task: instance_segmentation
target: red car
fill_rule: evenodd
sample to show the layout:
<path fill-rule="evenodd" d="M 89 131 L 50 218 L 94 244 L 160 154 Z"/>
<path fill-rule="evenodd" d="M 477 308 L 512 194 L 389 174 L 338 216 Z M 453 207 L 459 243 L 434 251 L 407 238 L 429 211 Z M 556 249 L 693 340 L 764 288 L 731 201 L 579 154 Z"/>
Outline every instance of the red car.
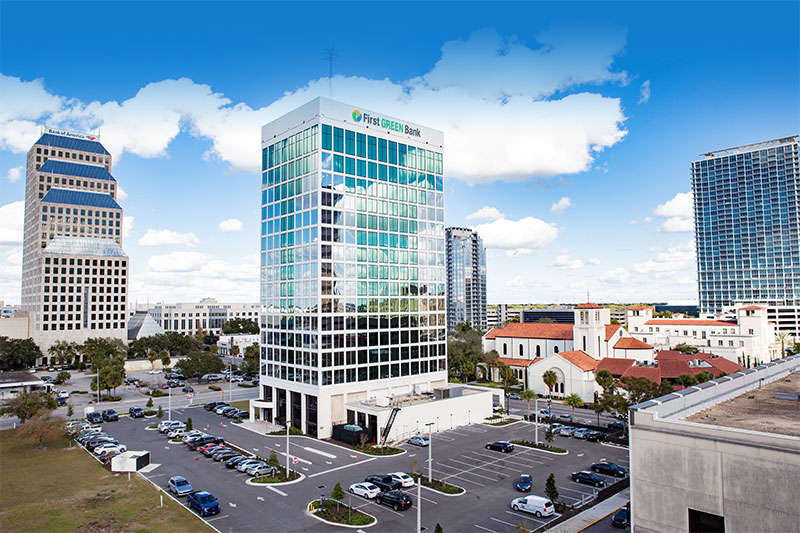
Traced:
<path fill-rule="evenodd" d="M 203 453 L 204 452 L 208 449 L 214 446 L 217 446 L 217 444 L 212 442 L 204 445 L 197 448 L 196 451 Z"/>

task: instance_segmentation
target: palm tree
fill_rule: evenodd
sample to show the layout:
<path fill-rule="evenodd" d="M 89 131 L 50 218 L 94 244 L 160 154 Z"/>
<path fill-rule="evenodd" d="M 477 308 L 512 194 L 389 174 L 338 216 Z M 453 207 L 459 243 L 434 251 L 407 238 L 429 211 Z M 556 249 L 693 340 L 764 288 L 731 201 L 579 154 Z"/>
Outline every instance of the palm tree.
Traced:
<path fill-rule="evenodd" d="M 552 370 L 548 370 L 543 373 L 542 377 L 543 381 L 548 388 L 548 398 L 550 398 L 552 394 L 552 389 L 556 384 L 558 380 L 556 373 Z"/>
<path fill-rule="evenodd" d="M 781 347 L 780 358 L 785 357 L 785 346 L 786 342 L 790 339 L 791 335 L 787 332 L 783 332 L 779 331 L 776 335 L 777 340 L 781 343 Z"/>
<path fill-rule="evenodd" d="M 536 398 L 536 393 L 529 389 L 525 389 L 520 392 L 520 399 L 527 402 L 527 417 L 530 421 L 530 401 Z"/>
<path fill-rule="evenodd" d="M 579 395 L 575 393 L 572 393 L 565 397 L 563 404 L 572 407 L 572 415 L 574 419 L 574 411 L 576 407 L 580 407 L 584 405 L 583 401 Z"/>
<path fill-rule="evenodd" d="M 508 393 L 509 382 L 513 379 L 514 375 L 513 369 L 509 366 L 503 363 L 498 361 L 497 366 L 499 377 L 502 380 L 504 393 Z"/>

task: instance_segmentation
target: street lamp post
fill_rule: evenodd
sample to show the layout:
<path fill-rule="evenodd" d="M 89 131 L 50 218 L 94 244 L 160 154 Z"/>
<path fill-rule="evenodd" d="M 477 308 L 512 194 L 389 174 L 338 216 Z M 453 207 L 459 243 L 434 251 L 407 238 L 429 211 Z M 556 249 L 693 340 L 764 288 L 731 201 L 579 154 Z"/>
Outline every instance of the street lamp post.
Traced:
<path fill-rule="evenodd" d="M 286 479 L 288 480 L 290 476 L 290 464 L 289 445 L 289 441 L 290 429 L 288 413 L 287 411 L 286 424 Z M 288 406 L 287 409 L 288 412 Z"/>
<path fill-rule="evenodd" d="M 432 483 L 432 436 L 431 427 L 434 423 L 432 422 L 426 424 L 428 431 L 428 435 L 429 437 L 428 442 L 429 442 L 428 446 L 429 450 L 428 467 L 428 475 L 429 483 Z"/>
<path fill-rule="evenodd" d="M 421 488 L 420 490 L 421 482 L 417 486 L 417 525 L 416 532 L 421 533 Z"/>
<path fill-rule="evenodd" d="M 172 387 L 168 385 L 168 395 L 169 393 L 168 400 L 168 420 L 172 421 L 171 414 L 171 393 Z"/>
<path fill-rule="evenodd" d="M 538 432 L 538 417 L 539 413 L 538 408 L 538 397 L 534 400 L 535 402 L 535 443 L 538 448 L 539 441 Z"/>

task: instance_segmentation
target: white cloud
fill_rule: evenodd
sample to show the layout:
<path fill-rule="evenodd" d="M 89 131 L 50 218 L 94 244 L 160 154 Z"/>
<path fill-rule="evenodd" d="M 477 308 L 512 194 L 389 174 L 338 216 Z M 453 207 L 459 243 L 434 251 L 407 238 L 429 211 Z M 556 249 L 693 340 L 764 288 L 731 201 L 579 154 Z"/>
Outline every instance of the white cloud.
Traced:
<path fill-rule="evenodd" d="M 604 282 L 611 283 L 623 283 L 627 282 L 630 277 L 630 272 L 626 269 L 622 267 L 618 267 L 605 272 L 600 275 L 599 279 Z"/>
<path fill-rule="evenodd" d="M 25 168 L 21 166 L 17 166 L 19 167 L 14 167 L 9 169 L 7 174 L 7 178 L 10 183 L 16 183 L 22 177 L 22 173 Z"/>
<path fill-rule="evenodd" d="M 641 84 L 640 89 L 640 97 L 637 103 L 639 104 L 646 103 L 649 101 L 651 94 L 650 80 L 647 80 Z"/>
<path fill-rule="evenodd" d="M 626 38 L 624 30 L 595 28 L 551 29 L 536 36 L 536 45 L 529 46 L 515 39 L 504 38 L 491 29 L 476 31 L 468 39 L 445 42 L 439 61 L 424 75 L 404 81 L 337 76 L 332 80 L 336 98 L 446 131 L 448 147 L 448 176 L 472 183 L 525 180 L 581 172 L 591 168 L 596 153 L 617 143 L 626 135 L 621 99 L 589 91 L 588 86 L 628 83 L 627 73 L 613 69 L 614 58 L 624 50 Z M 0 147 L 24 153 L 39 135 L 38 124 L 45 120 L 51 125 L 84 131 L 102 130 L 101 140 L 118 161 L 125 151 L 145 157 L 163 157 L 172 141 L 182 130 L 211 144 L 205 157 L 226 162 L 235 170 L 257 172 L 260 168 L 260 126 L 317 96 L 328 96 L 328 79 L 313 80 L 265 107 L 253 109 L 245 103 L 233 101 L 204 84 L 186 78 L 162 80 L 147 84 L 128 100 L 87 103 L 48 93 L 40 80 L 29 82 L 0 75 L 3 91 L 12 95 L 0 102 Z"/>
<path fill-rule="evenodd" d="M 221 231 L 226 232 L 232 232 L 241 231 L 243 227 L 243 223 L 239 220 L 234 218 L 230 218 L 220 222 L 218 226 Z"/>
<path fill-rule="evenodd" d="M 640 274 L 654 275 L 659 277 L 672 276 L 682 272 L 685 274 L 695 268 L 696 264 L 695 242 L 692 240 L 681 244 L 668 246 L 663 252 L 658 253 L 654 259 L 633 264 L 633 270 Z"/>
<path fill-rule="evenodd" d="M 471 220 L 496 220 L 500 219 L 505 218 L 505 215 L 496 208 L 488 206 L 485 206 L 466 216 L 466 219 Z"/>
<path fill-rule="evenodd" d="M 552 213 L 563 213 L 565 210 L 573 205 L 570 198 L 566 196 L 564 196 L 556 202 L 552 204 L 550 211 Z"/>
<path fill-rule="evenodd" d="M 128 196 L 126 192 L 118 185 L 117 188 L 117 201 L 122 201 L 128 198 Z"/>
<path fill-rule="evenodd" d="M 144 235 L 139 239 L 138 244 L 141 246 L 166 246 L 170 245 L 177 246 L 195 247 L 199 242 L 198 237 L 193 233 L 178 233 L 167 229 L 157 230 L 149 228 Z"/>
<path fill-rule="evenodd" d="M 691 191 L 684 193 L 678 193 L 672 198 L 663 204 L 656 207 L 654 214 L 665 219 L 659 227 L 659 231 L 668 233 L 673 232 L 689 232 L 694 230 L 693 195 Z"/>
<path fill-rule="evenodd" d="M 521 288 L 524 284 L 524 280 L 522 276 L 521 275 L 517 275 L 506 282 L 506 287 L 511 288 Z"/>
<path fill-rule="evenodd" d="M 148 262 L 149 268 L 156 272 L 185 272 L 197 270 L 207 262 L 207 256 L 199 252 L 172 252 L 168 254 L 151 256 Z"/>
<path fill-rule="evenodd" d="M 132 230 L 134 226 L 134 222 L 135 218 L 132 216 L 123 216 L 123 236 L 129 235 Z"/>
<path fill-rule="evenodd" d="M 629 221 L 628 224 L 632 225 L 645 224 L 652 222 L 653 218 L 649 216 L 648 216 L 641 219 L 634 219 Z"/>
<path fill-rule="evenodd" d="M 580 269 L 584 267 L 586 263 L 582 260 L 574 258 L 567 254 L 557 256 L 553 264 L 557 268 L 563 270 L 575 270 Z"/>
<path fill-rule="evenodd" d="M 24 212 L 24 201 L 17 201 L 0 206 L 0 244 L 13 245 L 21 244 L 23 240 Z"/>
<path fill-rule="evenodd" d="M 475 229 L 483 239 L 484 245 L 488 248 L 497 248 L 505 250 L 507 256 L 518 256 L 531 255 L 546 245 L 555 240 L 558 235 L 559 229 L 553 224 L 531 217 L 526 217 L 517 221 L 504 219 L 500 219 L 489 223 L 478 225 Z"/>
<path fill-rule="evenodd" d="M 590 258 L 588 261 L 589 264 L 593 264 L 594 265 L 602 263 L 600 262 L 602 261 L 598 258 Z"/>

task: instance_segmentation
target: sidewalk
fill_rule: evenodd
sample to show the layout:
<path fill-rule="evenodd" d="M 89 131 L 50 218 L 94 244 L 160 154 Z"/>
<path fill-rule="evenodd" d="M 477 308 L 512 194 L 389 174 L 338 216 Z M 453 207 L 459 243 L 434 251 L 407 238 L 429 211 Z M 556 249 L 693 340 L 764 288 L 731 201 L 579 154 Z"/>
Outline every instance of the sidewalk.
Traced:
<path fill-rule="evenodd" d="M 630 499 L 630 488 L 624 490 L 604 501 L 584 511 L 568 520 L 557 525 L 547 531 L 555 533 L 574 533 L 582 530 L 613 512 L 627 503 Z"/>

